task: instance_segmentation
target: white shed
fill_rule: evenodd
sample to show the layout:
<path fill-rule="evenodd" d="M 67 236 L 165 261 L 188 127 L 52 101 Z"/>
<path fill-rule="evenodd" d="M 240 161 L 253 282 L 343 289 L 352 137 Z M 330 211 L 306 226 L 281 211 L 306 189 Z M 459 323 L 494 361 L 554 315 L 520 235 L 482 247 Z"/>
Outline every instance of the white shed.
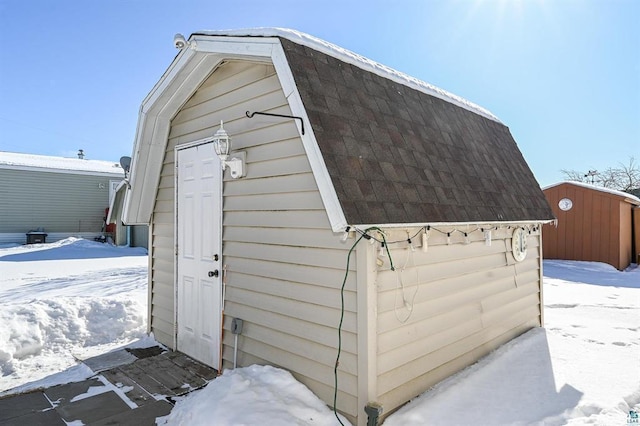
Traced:
<path fill-rule="evenodd" d="M 286 368 L 326 402 L 360 425 L 367 424 L 366 407 L 382 407 L 382 416 L 521 333 L 542 324 L 542 262 L 540 225 L 553 219 L 551 209 L 506 126 L 488 111 L 435 87 L 316 38 L 290 30 L 262 29 L 192 34 L 160 80 L 142 103 L 133 155 L 131 178 L 123 213 L 127 224 L 150 224 L 149 329 L 159 341 L 217 368 L 232 368 L 237 348 L 237 365 L 270 364 Z M 223 170 L 212 141 L 222 122 L 231 139 L 231 156 L 244 163 L 243 177 L 235 178 Z M 245 321 L 236 347 L 231 329 L 233 317 Z"/>

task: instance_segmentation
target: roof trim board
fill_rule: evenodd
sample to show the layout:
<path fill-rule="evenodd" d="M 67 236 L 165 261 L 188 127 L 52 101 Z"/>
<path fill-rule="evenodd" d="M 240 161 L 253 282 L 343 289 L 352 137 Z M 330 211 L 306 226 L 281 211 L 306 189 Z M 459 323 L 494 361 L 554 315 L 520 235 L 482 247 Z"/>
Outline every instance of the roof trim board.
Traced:
<path fill-rule="evenodd" d="M 333 231 L 337 232 L 345 229 L 348 225 L 323 157 L 314 133 L 311 129 L 302 136 L 298 121 L 294 120 L 297 126 L 315 178 L 323 202 Z M 297 88 L 295 81 L 290 69 L 281 44 L 278 39 L 274 48 L 272 60 L 284 92 L 294 116 L 302 116 L 304 121 L 311 123 Z"/>

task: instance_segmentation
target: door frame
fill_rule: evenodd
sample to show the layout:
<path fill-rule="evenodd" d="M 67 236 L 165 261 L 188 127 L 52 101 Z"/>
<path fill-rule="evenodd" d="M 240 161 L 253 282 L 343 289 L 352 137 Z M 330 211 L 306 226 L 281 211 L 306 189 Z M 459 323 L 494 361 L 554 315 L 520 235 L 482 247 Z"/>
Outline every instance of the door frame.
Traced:
<path fill-rule="evenodd" d="M 174 350 L 179 350 L 178 345 L 178 283 L 179 279 L 178 262 L 178 244 L 179 240 L 178 227 L 178 152 L 182 150 L 193 148 L 202 145 L 213 142 L 213 136 L 174 146 L 174 153 L 174 226 L 174 275 L 173 279 L 174 301 L 173 332 L 173 346 Z M 222 210 L 223 200 L 223 188 L 224 174 L 221 169 L 219 182 L 220 196 L 220 213 L 218 216 L 218 228 L 220 231 L 220 237 L 217 248 L 220 255 L 220 264 L 223 265 L 222 240 L 222 230 L 223 214 Z M 224 291 L 221 286 L 220 310 L 219 314 L 221 318 L 221 328 L 223 325 L 223 320 L 222 315 L 224 308 Z M 220 330 L 220 338 L 218 351 L 219 363 L 221 365 L 222 344 L 222 333 Z M 223 269 L 221 267 L 221 283 L 225 280 Z M 214 368 L 220 368 L 217 366 L 211 366 Z"/>

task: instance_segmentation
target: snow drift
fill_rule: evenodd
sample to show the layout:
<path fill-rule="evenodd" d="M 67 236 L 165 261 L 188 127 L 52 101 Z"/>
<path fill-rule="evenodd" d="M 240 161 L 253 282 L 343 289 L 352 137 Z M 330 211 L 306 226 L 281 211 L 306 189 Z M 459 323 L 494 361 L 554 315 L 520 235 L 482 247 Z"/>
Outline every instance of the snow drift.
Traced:
<path fill-rule="evenodd" d="M 130 342 L 143 336 L 146 331 L 147 300 L 146 281 L 147 263 L 146 250 L 138 248 L 122 248 L 85 240 L 70 238 L 51 244 L 0 248 L 0 267 L 2 271 L 0 290 L 0 361 L 0 391 L 57 372 L 75 364 L 75 357 L 83 358 Z"/>

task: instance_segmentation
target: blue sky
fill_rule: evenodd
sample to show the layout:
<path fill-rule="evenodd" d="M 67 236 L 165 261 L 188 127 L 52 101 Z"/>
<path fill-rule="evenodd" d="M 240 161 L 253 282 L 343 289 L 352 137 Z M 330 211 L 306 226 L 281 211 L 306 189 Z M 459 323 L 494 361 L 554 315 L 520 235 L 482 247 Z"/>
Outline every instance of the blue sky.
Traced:
<path fill-rule="evenodd" d="M 131 155 L 140 103 L 177 54 L 172 42 L 175 33 L 189 34 L 201 30 L 273 26 L 293 28 L 321 38 L 440 87 L 480 105 L 497 115 L 510 129 L 540 184 L 547 185 L 562 179 L 561 169 L 587 170 L 602 169 L 627 161 L 631 155 L 640 160 L 640 0 L 474 0 L 304 1 L 300 0 L 184 1 L 146 0 L 72 1 L 0 0 L 0 150 L 72 157 L 82 147 L 89 158 L 116 161 L 123 155 Z"/>

